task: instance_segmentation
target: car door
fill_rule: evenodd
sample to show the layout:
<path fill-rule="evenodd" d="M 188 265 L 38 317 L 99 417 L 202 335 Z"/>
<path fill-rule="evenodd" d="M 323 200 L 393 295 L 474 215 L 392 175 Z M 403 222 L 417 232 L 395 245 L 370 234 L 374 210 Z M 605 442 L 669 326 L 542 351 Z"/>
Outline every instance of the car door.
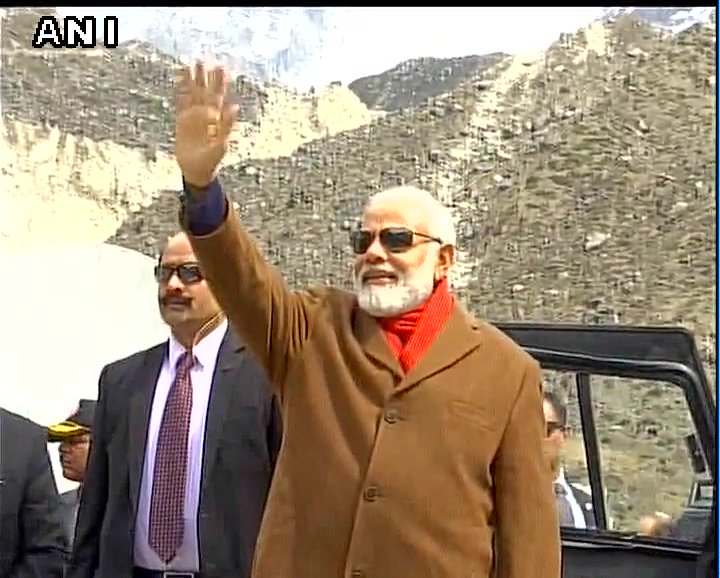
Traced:
<path fill-rule="evenodd" d="M 692 578 L 709 576 L 702 565 L 709 566 L 707 553 L 716 547 L 712 532 L 716 532 L 713 505 L 717 477 L 715 405 L 693 336 L 683 329 L 529 324 L 497 324 L 504 331 L 537 359 L 544 371 L 547 388 L 554 388 L 567 402 L 567 415 L 577 433 L 571 436 L 563 462 L 591 498 L 585 508 L 592 511 L 595 528 L 562 527 L 563 578 Z"/>

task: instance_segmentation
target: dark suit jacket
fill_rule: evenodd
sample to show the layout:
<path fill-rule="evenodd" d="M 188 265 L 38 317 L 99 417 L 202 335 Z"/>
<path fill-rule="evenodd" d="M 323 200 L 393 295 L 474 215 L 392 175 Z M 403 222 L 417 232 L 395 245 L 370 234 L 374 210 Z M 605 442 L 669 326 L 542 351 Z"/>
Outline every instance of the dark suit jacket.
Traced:
<path fill-rule="evenodd" d="M 72 544 L 74 535 L 80 495 L 78 488 L 72 490 L 65 492 L 60 495 L 62 518 L 69 545 Z"/>
<path fill-rule="evenodd" d="M 231 331 L 222 342 L 216 366 L 208 408 L 198 521 L 200 569 L 204 578 L 245 578 L 249 576 L 257 536 L 281 439 L 281 424 L 278 407 L 270 392 L 263 372 Z M 106 366 L 100 375 L 99 394 L 87 471 L 82 491 L 73 552 L 66 578 L 116 578 L 132 576 L 134 529 L 142 477 L 147 432 L 155 386 L 167 351 L 167 344 L 162 344 Z"/>
<path fill-rule="evenodd" d="M 586 526 L 588 529 L 592 529 L 596 528 L 596 524 L 591 495 L 586 492 L 573 483 L 569 482 L 570 489 L 574 497 L 581 509 L 585 520 Z"/>
<path fill-rule="evenodd" d="M 62 576 L 67 547 L 62 524 L 59 497 L 48 454 L 45 430 L 38 425 L 24 418 L 0 408 L 0 578 L 58 578 Z"/>

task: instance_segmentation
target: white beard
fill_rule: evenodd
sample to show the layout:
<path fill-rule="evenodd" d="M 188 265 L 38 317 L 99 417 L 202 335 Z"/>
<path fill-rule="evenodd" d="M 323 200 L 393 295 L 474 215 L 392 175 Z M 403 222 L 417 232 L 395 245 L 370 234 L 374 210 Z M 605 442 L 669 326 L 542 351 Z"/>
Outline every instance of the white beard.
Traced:
<path fill-rule="evenodd" d="M 397 276 L 397 280 L 393 283 L 385 285 L 366 285 L 362 283 L 362 277 L 368 271 L 376 268 L 366 266 L 359 271 L 355 279 L 355 290 L 360 308 L 373 317 L 393 317 L 418 308 L 428 300 L 434 290 L 434 271 L 437 253 L 429 251 L 426 259 L 416 271 L 400 274 L 393 270 L 391 272 Z M 391 271 L 386 268 L 381 268 L 386 271 Z"/>

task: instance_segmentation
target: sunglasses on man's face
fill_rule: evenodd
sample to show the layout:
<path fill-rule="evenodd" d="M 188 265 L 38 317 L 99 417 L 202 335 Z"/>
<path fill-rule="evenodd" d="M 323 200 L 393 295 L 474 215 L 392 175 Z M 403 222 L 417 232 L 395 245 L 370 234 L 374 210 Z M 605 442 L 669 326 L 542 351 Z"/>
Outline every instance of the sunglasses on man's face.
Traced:
<path fill-rule="evenodd" d="M 197 263 L 187 263 L 176 266 L 162 265 L 155 265 L 154 274 L 157 282 L 165 284 L 169 282 L 176 273 L 183 285 L 189 285 L 197 283 L 203 280 L 203 275 Z"/>
<path fill-rule="evenodd" d="M 365 254 L 373 243 L 377 236 L 381 245 L 385 250 L 391 253 L 400 253 L 410 250 L 414 245 L 414 241 L 416 237 L 424 240 L 430 242 L 442 243 L 441 239 L 421 233 L 415 232 L 409 229 L 401 227 L 385 228 L 376 233 L 363 229 L 352 231 L 350 235 L 351 246 L 354 253 L 359 255 Z"/>
<path fill-rule="evenodd" d="M 546 437 L 550 437 L 554 433 L 558 431 L 562 432 L 566 429 L 564 425 L 558 422 L 552 421 L 548 421 L 546 424 Z"/>

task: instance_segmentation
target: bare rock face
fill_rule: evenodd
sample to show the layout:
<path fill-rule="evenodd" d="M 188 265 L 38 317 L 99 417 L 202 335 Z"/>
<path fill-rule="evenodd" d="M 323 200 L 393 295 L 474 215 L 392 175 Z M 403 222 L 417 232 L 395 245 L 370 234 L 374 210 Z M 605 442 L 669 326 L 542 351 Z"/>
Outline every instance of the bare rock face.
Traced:
<path fill-rule="evenodd" d="M 19 9 L 10 11 L 0 22 L 2 29 L 1 75 L 2 121 L 0 128 L 4 182 L 0 237 L 0 246 L 6 249 L 44 243 L 56 236 L 70 215 L 80 222 L 65 239 L 80 242 L 101 242 L 113 235 L 124 219 L 151 205 L 160 191 L 177 185 L 179 175 L 172 155 L 174 102 L 172 97 L 173 71 L 180 62 L 160 52 L 146 42 L 128 41 L 115 50 L 66 51 L 29 49 L 29 40 L 39 17 L 54 12 Z M 292 154 L 301 144 L 362 126 L 377 117 L 345 86 L 324 87 L 310 94 L 297 92 L 275 83 L 260 85 L 239 75 L 231 87 L 231 98 L 241 105 L 242 118 L 235 130 L 226 162 L 233 165 L 259 158 L 269 159 Z"/>
<path fill-rule="evenodd" d="M 453 91 L 473 76 L 477 75 L 494 65 L 508 55 L 500 53 L 479 56 L 475 55 L 449 59 L 431 58 L 423 58 L 406 61 L 381 74 L 360 78 L 350 84 L 349 88 L 371 109 L 393 111 L 425 105 L 428 100 Z"/>
<path fill-rule="evenodd" d="M 224 181 L 242 207 L 244 218 L 293 282 L 346 282 L 346 222 L 355 219 L 368 193 L 405 181 L 431 188 L 455 207 L 464 242 L 464 297 L 477 313 L 491 318 L 510 318 L 516 310 L 526 319 L 606 321 L 598 309 L 612 310 L 623 323 L 683 323 L 703 334 L 712 327 L 714 158 L 711 142 L 714 128 L 712 29 L 698 26 L 671 39 L 627 16 L 605 26 L 596 25 L 574 35 L 566 35 L 544 54 L 511 57 L 428 104 L 392 112 L 364 127 L 303 144 L 290 156 L 228 166 Z M 152 211 L 142 214 L 148 236 L 176 226 L 173 219 L 165 226 Z M 138 249 L 147 246 L 129 221 L 117 234 L 122 237 L 129 227 Z M 510 291 L 520 283 L 524 291 Z"/>
<path fill-rule="evenodd" d="M 301 94 L 276 85 L 236 78 L 232 97 L 242 104 L 244 114 L 223 173 L 224 183 L 245 223 L 269 257 L 293 285 L 324 284 L 349 285 L 347 235 L 369 194 L 405 182 L 430 189 L 454 209 L 460 242 L 458 266 L 453 282 L 462 300 L 474 314 L 491 319 L 547 320 L 585 323 L 682 324 L 695 331 L 709 371 L 714 373 L 715 207 L 715 26 L 694 26 L 676 36 L 660 32 L 627 15 L 561 37 L 545 52 L 482 60 L 477 57 L 417 62 L 344 86 L 336 85 Z M 172 154 L 172 60 L 147 46 L 125 45 L 114 51 L 76 52 L 27 51 L 20 40 L 27 36 L 27 11 L 3 19 L 0 155 L 3 182 L 0 252 L 67 239 L 85 242 L 106 241 L 153 257 L 163 239 L 177 231 L 176 192 L 180 182 Z M 616 416 L 620 433 L 609 437 L 623 453 L 630 440 L 621 423 L 655 403 L 673 437 L 685 434 L 664 400 L 634 396 L 607 398 L 599 411 Z M 657 474 L 638 470 L 637 477 L 609 481 L 611 491 L 628 492 Z M 671 501 L 685 500 L 686 486 L 662 486 Z M 659 457 L 667 449 L 657 445 L 647 451 Z"/>

